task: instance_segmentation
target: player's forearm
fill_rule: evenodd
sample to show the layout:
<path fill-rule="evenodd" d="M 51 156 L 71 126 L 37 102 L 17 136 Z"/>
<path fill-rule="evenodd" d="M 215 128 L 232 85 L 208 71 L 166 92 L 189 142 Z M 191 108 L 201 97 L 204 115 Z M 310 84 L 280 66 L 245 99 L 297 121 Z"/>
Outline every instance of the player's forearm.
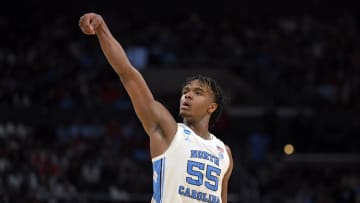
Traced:
<path fill-rule="evenodd" d="M 129 71 L 131 71 L 132 67 L 130 63 L 124 50 L 120 44 L 113 36 L 109 30 L 104 21 L 101 26 L 100 25 L 96 31 L 96 34 L 100 44 L 102 50 L 106 58 L 116 73 L 120 76 L 122 76 Z"/>
<path fill-rule="evenodd" d="M 148 126 L 153 126 L 156 120 L 154 112 L 151 107 L 155 105 L 155 101 L 152 94 L 140 72 L 131 65 L 124 50 L 120 44 L 113 36 L 104 22 L 96 29 L 96 34 L 103 52 L 112 67 L 118 75 L 132 102 L 135 111 L 140 120 L 146 129 L 151 127 Z"/>

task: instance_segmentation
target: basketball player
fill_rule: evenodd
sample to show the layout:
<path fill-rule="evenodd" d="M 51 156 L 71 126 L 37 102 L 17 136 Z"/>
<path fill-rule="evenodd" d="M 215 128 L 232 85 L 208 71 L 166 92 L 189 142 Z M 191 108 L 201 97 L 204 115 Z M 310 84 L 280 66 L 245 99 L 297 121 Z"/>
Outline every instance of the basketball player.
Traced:
<path fill-rule="evenodd" d="M 119 77 L 129 95 L 136 113 L 150 139 L 150 151 L 153 167 L 153 203 L 208 202 L 214 203 L 227 202 L 228 182 L 232 172 L 233 164 L 230 148 L 208 131 L 210 126 L 217 118 L 221 112 L 222 106 L 222 93 L 215 81 L 207 77 L 201 76 L 190 78 L 184 85 L 180 102 L 180 115 L 183 119 L 183 123 L 176 123 L 175 119 L 164 106 L 155 100 L 143 77 L 130 63 L 124 50 L 118 41 L 114 38 L 102 17 L 94 13 L 87 13 L 80 18 L 79 25 L 83 33 L 90 35 L 96 35 L 102 50 L 108 61 Z"/>

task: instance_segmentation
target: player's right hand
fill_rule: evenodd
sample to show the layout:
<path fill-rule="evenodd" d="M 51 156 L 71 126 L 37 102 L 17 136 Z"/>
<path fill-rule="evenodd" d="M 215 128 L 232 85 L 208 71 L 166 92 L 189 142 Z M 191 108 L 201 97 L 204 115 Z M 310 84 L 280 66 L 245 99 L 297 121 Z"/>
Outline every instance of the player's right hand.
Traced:
<path fill-rule="evenodd" d="M 79 24 L 79 26 L 84 34 L 91 35 L 95 35 L 97 30 L 101 25 L 103 22 L 103 18 L 99 15 L 95 13 L 87 13 L 80 17 Z"/>

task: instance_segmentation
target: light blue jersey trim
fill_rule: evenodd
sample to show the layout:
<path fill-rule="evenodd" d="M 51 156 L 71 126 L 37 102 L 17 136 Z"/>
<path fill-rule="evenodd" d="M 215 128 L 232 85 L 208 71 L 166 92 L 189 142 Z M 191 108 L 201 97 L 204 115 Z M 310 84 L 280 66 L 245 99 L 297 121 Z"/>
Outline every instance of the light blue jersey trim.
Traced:
<path fill-rule="evenodd" d="M 156 203 L 162 203 L 163 197 L 164 185 L 165 167 L 165 157 L 164 157 L 153 162 L 153 201 L 154 199 Z"/>

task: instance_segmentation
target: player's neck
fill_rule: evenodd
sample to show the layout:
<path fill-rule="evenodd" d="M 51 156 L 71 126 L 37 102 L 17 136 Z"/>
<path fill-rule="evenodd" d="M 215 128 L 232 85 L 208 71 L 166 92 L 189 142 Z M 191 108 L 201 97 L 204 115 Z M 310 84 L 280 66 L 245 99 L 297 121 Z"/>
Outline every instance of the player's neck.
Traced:
<path fill-rule="evenodd" d="M 185 120 L 184 123 L 187 126 L 193 130 L 198 136 L 202 137 L 202 138 L 207 140 L 212 138 L 209 132 L 208 127 L 208 122 L 190 122 Z"/>

